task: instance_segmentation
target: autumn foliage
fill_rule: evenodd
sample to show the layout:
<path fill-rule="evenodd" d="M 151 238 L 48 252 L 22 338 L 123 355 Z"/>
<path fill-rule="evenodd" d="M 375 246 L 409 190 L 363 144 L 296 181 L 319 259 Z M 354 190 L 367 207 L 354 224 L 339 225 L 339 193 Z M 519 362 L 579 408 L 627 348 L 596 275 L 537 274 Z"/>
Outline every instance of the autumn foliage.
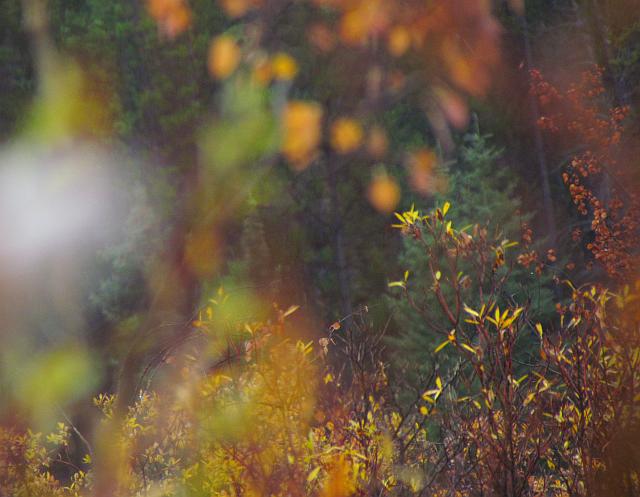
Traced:
<path fill-rule="evenodd" d="M 319 339 L 307 342 L 293 338 L 287 323 L 298 307 L 277 311 L 269 322 L 239 322 L 222 333 L 216 318 L 227 303 L 222 289 L 193 324 L 193 340 L 167 352 L 160 372 L 172 381 L 151 390 L 142 390 L 122 420 L 114 415 L 114 395 L 100 395 L 93 401 L 102 414 L 114 465 L 74 471 L 71 480 L 63 484 L 48 473 L 68 461 L 70 426 L 62 422 L 57 433 L 46 436 L 4 428 L 2 484 L 16 495 L 86 495 L 101 471 L 110 470 L 111 491 L 118 495 L 142 495 L 146 493 L 202 495 L 445 495 L 453 485 L 462 495 L 608 495 L 639 490 L 635 466 L 622 464 L 639 429 L 640 347 L 632 333 L 637 325 L 637 287 L 614 293 L 594 283 L 576 287 L 567 279 L 558 284 L 567 297 L 563 313 L 545 326 L 530 320 L 527 302 L 504 301 L 502 290 L 518 257 L 517 243 L 492 237 L 480 226 L 459 230 L 446 218 L 451 206 L 447 204 L 425 215 L 413 209 L 398 215 L 400 231 L 424 247 L 426 260 L 433 261 L 434 251 L 446 254 L 446 266 L 431 266 L 431 288 L 447 321 L 430 322 L 429 309 L 420 308 L 421 291 L 408 274 L 390 286 L 398 288 L 443 340 L 433 353 L 454 359 L 434 369 L 409 402 L 401 401 L 381 355 L 384 329 L 375 329 L 365 308 L 359 309 L 349 330 L 336 323 Z M 481 292 L 483 304 L 479 309 L 467 306 L 471 291 Z M 476 272 L 463 275 L 457 267 L 465 261 L 472 261 Z M 90 467 L 93 455 L 87 451 L 83 461 Z M 480 285 L 468 285 L 469 277 Z"/>
<path fill-rule="evenodd" d="M 102 314 L 92 321 L 79 311 L 69 319 L 66 307 L 83 289 L 85 273 L 55 280 L 44 298 L 55 311 L 51 316 L 20 304 L 41 280 L 14 281 L 5 293 L 10 366 L 0 365 L 0 497 L 611 497 L 640 495 L 640 280 L 637 275 L 640 196 L 634 167 L 633 107 L 610 101 L 603 70 L 596 65 L 562 90 L 538 70 L 530 70 L 532 108 L 540 112 L 536 131 L 542 131 L 551 155 L 560 156 L 561 171 L 549 170 L 566 189 L 555 200 L 569 204 L 558 239 L 546 238 L 534 205 L 528 214 L 514 191 L 524 186 L 495 172 L 493 179 L 500 196 L 476 179 L 504 165 L 470 109 L 490 93 L 493 77 L 500 65 L 502 32 L 496 11 L 505 16 L 525 16 L 524 1 L 496 5 L 484 0 L 221 0 L 208 21 L 225 27 L 204 37 L 195 32 L 197 1 L 147 0 L 141 10 L 168 52 L 173 42 L 190 36 L 188 48 L 171 53 L 195 63 L 211 97 L 188 126 L 183 100 L 169 115 L 145 120 L 150 129 L 166 126 L 177 141 L 189 136 L 178 152 L 160 154 L 160 143 L 148 153 L 169 165 L 162 178 L 133 193 L 139 203 L 116 225 L 134 234 L 95 256 L 112 261 L 91 305 L 102 305 Z M 38 101 L 49 118 L 84 99 L 65 87 L 63 106 L 55 98 L 53 89 L 82 80 L 80 68 L 62 63 L 43 23 L 30 27 L 35 51 L 40 50 Z M 29 349 L 35 342 L 21 341 L 32 320 L 54 329 L 101 327 L 86 345 L 49 337 L 53 353 Z M 75 124 L 32 133 L 55 153 L 45 154 L 47 168 L 85 138 Z M 374 284 L 382 288 L 374 300 L 351 281 L 350 264 L 366 266 L 374 259 L 385 271 Z M 326 287 L 339 287 L 341 308 L 324 308 L 320 290 L 309 290 L 310 272 L 331 273 Z M 459 224 L 456 215 L 467 201 L 492 195 L 492 212 Z M 45 185 L 58 193 L 74 169 L 62 167 Z M 51 272 L 57 276 L 73 266 L 75 253 L 63 253 Z M 102 155 L 72 156 L 86 172 Z M 39 236 L 51 220 L 41 208 L 33 232 Z M 463 182 L 466 166 L 484 168 L 475 175 L 448 191 L 448 181 Z M 145 92 L 142 99 L 153 111 L 163 100 Z M 349 248 L 350 228 L 368 234 Z M 454 153 L 462 141 L 467 145 L 466 165 Z M 424 339 L 419 345 L 401 323 L 413 326 Z M 306 203 L 285 203 L 304 189 Z M 482 213 L 482 205 L 465 205 L 465 213 Z M 68 218 L 81 211 L 77 206 L 62 213 Z M 189 96 L 189 80 L 177 92 Z M 135 276 L 120 282 L 118 270 Z M 332 257 L 318 270 L 312 262 Z M 117 184 L 124 190 L 134 174 Z"/>
<path fill-rule="evenodd" d="M 634 269 L 637 253 L 638 231 L 637 214 L 639 205 L 635 182 L 634 173 L 628 165 L 629 144 L 624 141 L 624 122 L 629 112 L 629 107 L 622 105 L 608 106 L 604 100 L 605 92 L 602 81 L 602 69 L 594 67 L 581 75 L 579 82 L 572 84 L 564 92 L 557 89 L 543 77 L 539 71 L 532 71 L 532 91 L 541 104 L 543 114 L 537 123 L 541 128 L 559 137 L 572 148 L 580 143 L 579 152 L 571 155 L 562 174 L 563 181 L 579 214 L 590 219 L 588 249 L 609 275 L 615 278 L 623 278 Z M 573 240 L 582 241 L 585 230 L 582 226 L 577 226 L 572 233 Z"/>

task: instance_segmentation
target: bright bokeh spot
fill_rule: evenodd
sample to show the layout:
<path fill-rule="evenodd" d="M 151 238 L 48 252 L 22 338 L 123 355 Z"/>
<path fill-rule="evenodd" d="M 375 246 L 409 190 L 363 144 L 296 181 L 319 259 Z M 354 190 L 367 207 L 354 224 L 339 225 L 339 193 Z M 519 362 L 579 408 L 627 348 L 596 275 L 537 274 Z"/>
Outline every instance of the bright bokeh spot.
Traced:
<path fill-rule="evenodd" d="M 388 150 L 389 142 L 386 132 L 381 126 L 374 126 L 369 133 L 367 141 L 367 151 L 373 158 L 380 159 L 385 156 Z"/>
<path fill-rule="evenodd" d="M 337 120 L 331 125 L 331 144 L 334 150 L 340 154 L 347 154 L 353 152 L 359 148 L 362 142 L 364 134 L 362 127 L 358 121 L 354 119 L 345 117 Z"/>
<path fill-rule="evenodd" d="M 388 214 L 393 212 L 399 204 L 401 196 L 401 189 L 396 181 L 383 172 L 380 172 L 375 175 L 369 186 L 368 193 L 368 197 L 370 202 L 375 209 L 382 213 Z"/>
<path fill-rule="evenodd" d="M 411 36 L 409 31 L 403 26 L 396 26 L 391 29 L 388 35 L 388 49 L 391 54 L 397 57 L 401 56 L 411 47 Z"/>
<path fill-rule="evenodd" d="M 221 4 L 224 10 L 227 15 L 233 18 L 241 17 L 248 13 L 251 9 L 259 6 L 263 3 L 261 0 L 221 0 Z"/>
<path fill-rule="evenodd" d="M 415 190 L 422 194 L 429 194 L 436 192 L 434 176 L 434 169 L 437 163 L 437 158 L 434 152 L 428 149 L 421 149 L 409 155 L 408 162 L 411 185 Z"/>
<path fill-rule="evenodd" d="M 149 13 L 158 24 L 159 31 L 170 38 L 174 38 L 185 31 L 189 27 L 191 20 L 191 12 L 186 0 L 148 0 L 147 5 Z"/>
<path fill-rule="evenodd" d="M 274 74 L 272 63 L 265 56 L 258 59 L 255 64 L 253 68 L 252 78 L 258 85 L 262 86 L 266 86 L 272 81 Z"/>
<path fill-rule="evenodd" d="M 289 81 L 293 79 L 298 72 L 298 66 L 294 58 L 284 52 L 280 52 L 275 54 L 271 62 L 272 73 L 275 78 L 280 80 Z"/>
<path fill-rule="evenodd" d="M 300 170 L 308 166 L 314 155 L 321 140 L 322 134 L 321 124 L 323 112 L 319 104 L 313 102 L 299 101 L 293 101 L 286 105 L 283 116 L 283 131 L 284 135 L 282 147 L 283 154 L 294 168 Z"/>
<path fill-rule="evenodd" d="M 240 62 L 241 50 L 236 41 L 232 36 L 226 35 L 222 35 L 213 39 L 209 48 L 208 63 L 209 72 L 215 79 L 227 79 L 236 69 Z"/>

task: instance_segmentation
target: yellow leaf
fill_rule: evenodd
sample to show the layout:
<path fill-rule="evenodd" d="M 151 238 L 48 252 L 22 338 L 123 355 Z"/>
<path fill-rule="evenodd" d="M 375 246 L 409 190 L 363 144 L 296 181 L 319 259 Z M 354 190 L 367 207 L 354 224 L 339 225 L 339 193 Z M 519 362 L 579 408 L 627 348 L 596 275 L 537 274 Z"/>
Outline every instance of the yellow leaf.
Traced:
<path fill-rule="evenodd" d="M 448 201 L 444 203 L 442 210 L 443 216 L 445 216 L 450 208 L 451 205 Z"/>
<path fill-rule="evenodd" d="M 464 305 L 464 310 L 469 314 L 470 314 L 475 317 L 480 317 L 480 314 L 476 311 L 472 309 L 465 304 Z"/>
<path fill-rule="evenodd" d="M 448 221 L 446 227 L 446 234 L 449 235 L 453 235 L 452 222 L 450 221 Z"/>
<path fill-rule="evenodd" d="M 240 61 L 241 51 L 234 38 L 228 35 L 221 35 L 213 39 L 209 48 L 208 67 L 210 74 L 217 79 L 226 79 L 235 71 L 238 66 Z"/>
<path fill-rule="evenodd" d="M 469 345 L 465 343 L 461 343 L 461 347 L 462 347 L 470 352 L 474 354 L 476 354 L 476 350 L 472 347 Z"/>
<path fill-rule="evenodd" d="M 438 396 L 441 392 L 441 390 L 437 389 L 433 389 L 425 391 L 422 395 L 423 399 L 432 403 L 435 403 L 435 400 L 431 397 L 435 395 Z"/>
<path fill-rule="evenodd" d="M 388 287 L 397 287 L 406 288 L 406 283 L 402 281 L 393 281 L 395 282 L 390 282 L 388 285 Z"/>
<path fill-rule="evenodd" d="M 322 467 L 318 466 L 312 470 L 309 474 L 307 478 L 307 482 L 313 482 L 318 476 L 321 469 L 321 468 Z"/>
<path fill-rule="evenodd" d="M 436 377 L 435 381 L 438 389 L 442 390 L 442 382 L 440 377 Z"/>
<path fill-rule="evenodd" d="M 287 311 L 284 312 L 283 317 L 287 317 L 289 316 L 298 310 L 301 307 L 298 305 L 293 305 L 288 308 Z"/>
<path fill-rule="evenodd" d="M 424 416 L 426 416 L 428 414 L 428 410 L 426 406 L 420 406 L 420 413 Z"/>
<path fill-rule="evenodd" d="M 434 353 L 438 353 L 440 351 L 450 343 L 450 340 L 447 340 L 443 342 L 434 350 Z"/>

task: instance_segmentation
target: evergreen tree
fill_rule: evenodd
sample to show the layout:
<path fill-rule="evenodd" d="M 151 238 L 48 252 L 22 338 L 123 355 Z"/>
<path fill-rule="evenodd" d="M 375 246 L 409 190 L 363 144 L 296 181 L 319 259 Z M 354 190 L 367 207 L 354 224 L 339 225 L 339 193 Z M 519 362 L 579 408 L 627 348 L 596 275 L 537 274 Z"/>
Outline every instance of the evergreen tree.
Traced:
<path fill-rule="evenodd" d="M 447 216 L 458 229 L 468 227 L 471 234 L 473 224 L 487 230 L 490 238 L 519 241 L 521 234 L 522 225 L 530 220 L 532 214 L 522 213 L 522 203 L 516 192 L 519 185 L 509 169 L 500 163 L 501 151 L 490 144 L 489 137 L 481 135 L 477 130 L 465 136 L 457 158 L 448 170 L 449 186 L 447 193 L 435 195 L 435 204 L 442 206 L 446 201 L 452 204 Z M 418 312 L 414 310 L 404 297 L 397 297 L 397 291 L 392 291 L 388 301 L 393 313 L 398 332 L 388 340 L 395 351 L 396 364 L 410 384 L 419 379 L 433 364 L 432 357 L 434 350 L 444 338 L 432 332 Z M 447 320 L 428 287 L 432 282 L 424 246 L 410 237 L 406 237 L 399 261 L 401 267 L 409 271 L 410 291 L 423 308 L 428 309 L 432 319 L 447 329 Z M 548 278 L 537 276 L 534 269 L 517 265 L 501 298 L 505 302 L 530 306 L 537 317 L 542 320 L 553 312 L 552 297 Z M 466 293 L 471 300 L 465 303 L 473 308 L 479 308 L 483 303 L 477 301 L 478 291 L 475 287 L 477 278 L 472 277 Z M 475 274 L 475 267 L 462 267 L 463 274 Z M 435 262 L 436 267 L 444 263 L 444 258 Z M 497 270 L 506 272 L 506 267 Z"/>
<path fill-rule="evenodd" d="M 2 15 L 0 19 L 0 138 L 5 139 L 13 132 L 20 121 L 29 104 L 29 100 L 33 95 L 35 85 L 29 52 L 29 46 L 26 35 L 23 31 L 20 4 L 19 0 L 0 0 L 0 9 Z"/>

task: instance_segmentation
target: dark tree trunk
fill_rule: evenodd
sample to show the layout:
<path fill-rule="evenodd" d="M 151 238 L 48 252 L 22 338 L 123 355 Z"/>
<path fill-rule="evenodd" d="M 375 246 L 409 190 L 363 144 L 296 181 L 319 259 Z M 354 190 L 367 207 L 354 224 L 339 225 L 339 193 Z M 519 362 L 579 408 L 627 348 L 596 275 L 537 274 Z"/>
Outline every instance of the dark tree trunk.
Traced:
<path fill-rule="evenodd" d="M 350 317 L 353 313 L 351 289 L 346 251 L 346 244 L 341 200 L 338 190 L 340 166 L 339 159 L 332 154 L 328 154 L 327 163 L 327 184 L 329 192 L 331 224 L 332 228 L 332 241 L 340 295 L 342 317 L 347 318 L 345 322 L 350 324 Z"/>
<path fill-rule="evenodd" d="M 530 93 L 528 98 L 529 102 L 531 118 L 533 122 L 534 148 L 539 171 L 542 190 L 542 204 L 547 233 L 549 238 L 549 245 L 554 246 L 557 240 L 557 230 L 555 219 L 548 168 L 545 151 L 544 141 L 542 133 L 537 123 L 540 117 L 540 111 L 536 96 Z M 527 73 L 534 68 L 532 50 L 526 13 L 520 19 L 523 39 Z"/>

